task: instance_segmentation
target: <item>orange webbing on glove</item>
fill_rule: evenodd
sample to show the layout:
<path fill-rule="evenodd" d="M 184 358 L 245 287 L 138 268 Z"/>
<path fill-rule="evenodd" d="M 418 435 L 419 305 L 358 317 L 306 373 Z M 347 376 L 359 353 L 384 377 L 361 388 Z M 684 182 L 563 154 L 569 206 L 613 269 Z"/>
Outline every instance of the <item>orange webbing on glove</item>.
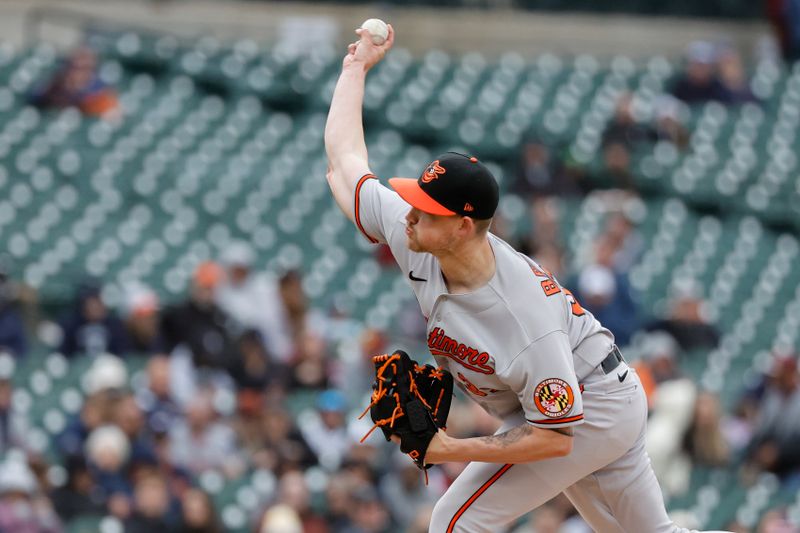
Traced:
<path fill-rule="evenodd" d="M 407 353 L 399 350 L 389 355 L 380 355 L 372 358 L 375 368 L 375 379 L 369 405 L 359 417 L 360 420 L 368 411 L 374 424 L 360 441 L 364 442 L 377 428 L 381 428 L 386 440 L 399 440 L 401 452 L 408 454 L 419 468 L 424 469 L 430 467 L 424 460 L 426 450 L 431 440 L 445 423 L 449 409 L 453 385 L 452 376 L 447 372 L 429 365 L 420 365 L 410 358 Z"/>
<path fill-rule="evenodd" d="M 378 368 L 376 372 L 376 382 L 377 386 L 371 396 L 371 402 L 361 414 L 358 418 L 360 420 L 382 399 L 386 396 L 389 389 L 385 384 L 386 379 L 384 375 L 389 366 L 393 365 L 393 375 L 397 375 L 397 365 L 392 362 L 400 360 L 400 355 L 395 353 L 391 355 L 385 354 L 372 357 L 375 363 L 383 362 L 383 365 Z M 396 406 L 391 417 L 377 420 L 369 431 L 362 438 L 359 442 L 363 443 L 376 428 L 388 425 L 393 428 L 395 420 L 404 414 L 400 402 L 399 395 L 395 393 Z"/>

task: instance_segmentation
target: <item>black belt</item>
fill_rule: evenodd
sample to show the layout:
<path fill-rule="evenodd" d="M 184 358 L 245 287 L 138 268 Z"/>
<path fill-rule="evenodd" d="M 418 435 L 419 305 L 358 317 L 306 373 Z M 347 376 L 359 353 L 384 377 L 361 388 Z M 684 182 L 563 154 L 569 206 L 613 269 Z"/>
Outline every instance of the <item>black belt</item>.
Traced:
<path fill-rule="evenodd" d="M 624 359 L 620 351 L 616 345 L 615 345 L 611 351 L 603 361 L 599 365 L 602 369 L 605 374 L 608 374 L 615 370 Z"/>

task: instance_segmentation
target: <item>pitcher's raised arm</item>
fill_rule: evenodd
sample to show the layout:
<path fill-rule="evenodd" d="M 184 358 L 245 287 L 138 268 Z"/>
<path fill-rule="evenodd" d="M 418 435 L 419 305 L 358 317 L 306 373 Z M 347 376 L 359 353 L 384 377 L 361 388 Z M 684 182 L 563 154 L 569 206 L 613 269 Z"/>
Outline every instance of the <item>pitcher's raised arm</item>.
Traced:
<path fill-rule="evenodd" d="M 370 173 L 363 129 L 362 111 L 365 83 L 367 72 L 384 57 L 386 53 L 392 46 L 394 39 L 394 29 L 389 24 L 389 34 L 386 42 L 381 45 L 374 45 L 368 31 L 361 29 L 356 30 L 360 40 L 349 45 L 347 54 L 343 60 L 342 70 L 333 95 L 325 130 L 325 145 L 329 163 L 327 175 L 328 182 L 336 202 L 350 220 L 354 222 L 354 192 L 359 179 L 364 175 Z"/>

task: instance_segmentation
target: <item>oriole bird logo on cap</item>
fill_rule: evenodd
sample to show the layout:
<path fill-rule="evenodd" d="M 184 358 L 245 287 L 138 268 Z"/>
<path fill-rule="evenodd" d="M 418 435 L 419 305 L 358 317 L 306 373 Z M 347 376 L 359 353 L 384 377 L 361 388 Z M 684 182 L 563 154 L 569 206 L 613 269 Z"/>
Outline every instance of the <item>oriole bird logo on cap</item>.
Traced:
<path fill-rule="evenodd" d="M 429 183 L 438 177 L 446 172 L 446 169 L 439 165 L 439 159 L 431 163 L 426 169 L 421 177 L 422 182 Z"/>

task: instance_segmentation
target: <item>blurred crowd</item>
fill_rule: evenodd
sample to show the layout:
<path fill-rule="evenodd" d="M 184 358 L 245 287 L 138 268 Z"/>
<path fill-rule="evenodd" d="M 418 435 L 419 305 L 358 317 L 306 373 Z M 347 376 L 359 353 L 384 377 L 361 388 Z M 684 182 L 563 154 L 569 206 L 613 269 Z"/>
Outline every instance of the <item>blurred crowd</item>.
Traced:
<path fill-rule="evenodd" d="M 265 533 L 349 533 L 426 532 L 432 506 L 464 466 L 452 463 L 430 470 L 429 484 L 410 460 L 376 435 L 359 444 L 369 425 L 355 417 L 366 404 L 372 376 L 370 356 L 393 349 L 397 338 L 423 340 L 425 324 L 413 305 L 402 311 L 391 332 L 367 328 L 336 306 L 328 310 L 312 309 L 304 292 L 302 271 L 264 272 L 247 242 L 232 242 L 213 260 L 195 266 L 183 299 L 163 303 L 156 292 L 139 282 L 128 285 L 114 307 L 108 305 L 101 280 L 86 280 L 77 290 L 71 306 L 48 331 L 46 342 L 67 359 L 90 358 L 82 384 L 85 395 L 81 407 L 50 444 L 62 475 L 53 475 L 53 464 L 27 439 L 32 422 L 15 404 L 13 371 L 0 372 L 0 532 L 57 532 L 90 517 L 113 516 L 127 531 L 224 532 L 222 512 L 215 502 L 221 484 L 238 479 L 259 479 L 256 503 L 246 507 L 248 529 Z M 663 142 L 685 151 L 691 133 L 683 122 L 682 107 L 715 100 L 729 106 L 754 101 L 738 52 L 727 46 L 698 42 L 688 48 L 685 69 L 649 113 L 642 113 L 634 96 L 623 92 L 602 137 L 602 167 L 581 167 L 567 157 L 565 148 L 533 137 L 523 146 L 511 189 L 528 206 L 529 229 L 516 233 L 498 216 L 493 231 L 536 259 L 574 292 L 578 300 L 609 328 L 643 379 L 650 404 L 649 452 L 667 498 L 687 490 L 693 467 L 735 467 L 743 484 L 763 472 L 772 472 L 787 484 L 800 487 L 800 380 L 795 354 L 776 354 L 771 369 L 744 391 L 733 413 L 724 411 L 717 396 L 703 389 L 680 370 L 687 359 L 701 357 L 719 343 L 720 334 L 698 285 L 675 286 L 662 314 L 650 316 L 630 282 L 630 272 L 647 246 L 637 227 L 641 197 L 632 178 L 632 155 L 643 145 Z M 0 359 L 21 363 L 42 339 L 31 334 L 31 294 L 13 279 L 11 267 L 0 265 Z M 568 255 L 559 212 L 563 200 L 594 195 L 605 214 L 599 233 L 579 256 Z M 105 90 L 92 83 L 92 58 L 79 51 L 37 98 L 41 106 L 80 101 Z M 516 533 L 585 532 L 589 530 L 565 498 L 556 498 L 515 529 Z M 456 401 L 447 430 L 460 437 L 494 432 L 497 422 L 470 403 Z M 769 524 L 785 519 L 779 509 L 767 514 L 759 531 L 780 531 Z M 145 359 L 142 375 L 133 380 L 126 359 Z M 377 260 L 391 269 L 385 250 L 376 251 Z"/>
<path fill-rule="evenodd" d="M 191 277 L 185 300 L 163 306 L 154 292 L 138 282 L 128 287 L 117 310 L 107 307 L 100 283 L 87 281 L 78 289 L 72 308 L 59 320 L 57 349 L 66 359 L 90 358 L 91 364 L 82 378 L 83 403 L 52 444 L 65 472 L 60 484 L 54 482 L 42 454 L 27 441 L 30 422 L 13 404 L 13 371 L 0 378 L 0 451 L 5 459 L 0 466 L 0 531 L 62 531 L 65 525 L 92 516 L 113 516 L 129 531 L 215 532 L 225 530 L 204 479 L 237 480 L 257 472 L 271 480 L 246 522 L 262 532 L 338 532 L 427 531 L 426 515 L 452 478 L 443 468 L 425 487 L 424 478 L 411 461 L 376 436 L 359 445 L 369 426 L 351 414 L 366 405 L 371 378 L 369 358 L 386 348 L 384 333 L 367 329 L 336 312 L 321 314 L 309 309 L 299 272 L 289 271 L 277 277 L 253 270 L 256 255 L 246 242 L 232 242 L 217 261 L 200 263 Z M 4 274 L 0 288 L 0 345 L 4 360 L 24 361 L 29 346 L 16 284 Z M 143 375 L 133 380 L 126 359 L 145 359 Z M 333 349 L 356 338 L 350 358 L 335 356 Z"/>
<path fill-rule="evenodd" d="M 601 142 L 602 160 L 597 164 L 578 164 L 569 152 L 570 140 L 555 140 L 545 134 L 532 133 L 521 150 L 513 191 L 525 196 L 582 196 L 597 188 L 612 188 L 635 191 L 633 162 L 637 153 L 651 150 L 656 143 L 664 143 L 680 153 L 688 150 L 690 134 L 687 124 L 689 107 L 714 102 L 729 106 L 759 102 L 750 87 L 749 79 L 739 52 L 729 44 L 695 41 L 687 47 L 683 70 L 674 76 L 666 92 L 647 102 L 628 92 L 620 93 L 614 111 L 603 132 Z"/>

